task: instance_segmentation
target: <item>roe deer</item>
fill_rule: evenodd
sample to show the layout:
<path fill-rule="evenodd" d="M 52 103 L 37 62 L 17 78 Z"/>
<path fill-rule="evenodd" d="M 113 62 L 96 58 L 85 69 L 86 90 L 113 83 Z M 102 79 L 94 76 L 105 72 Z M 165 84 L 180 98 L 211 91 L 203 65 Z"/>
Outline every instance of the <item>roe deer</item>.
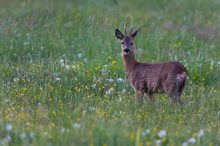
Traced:
<path fill-rule="evenodd" d="M 137 35 L 141 28 L 136 31 L 133 34 L 132 31 L 133 27 L 132 27 L 129 35 L 127 35 L 126 28 L 126 26 L 124 26 L 124 35 L 121 33 L 119 29 L 115 29 L 115 35 L 121 42 L 122 53 L 125 70 L 129 78 L 130 82 L 136 93 L 136 99 L 139 101 L 143 101 L 143 97 L 145 93 L 147 93 L 149 97 L 150 103 L 154 102 L 153 92 L 154 93 L 166 93 L 168 97 L 169 97 L 173 100 L 171 101 L 177 102 L 182 105 L 183 104 L 180 98 L 181 93 L 186 83 L 186 82 L 189 78 L 188 73 L 186 69 L 181 63 L 177 62 L 166 62 L 157 64 L 141 63 L 136 61 L 134 52 L 133 41 L 134 39 Z"/>

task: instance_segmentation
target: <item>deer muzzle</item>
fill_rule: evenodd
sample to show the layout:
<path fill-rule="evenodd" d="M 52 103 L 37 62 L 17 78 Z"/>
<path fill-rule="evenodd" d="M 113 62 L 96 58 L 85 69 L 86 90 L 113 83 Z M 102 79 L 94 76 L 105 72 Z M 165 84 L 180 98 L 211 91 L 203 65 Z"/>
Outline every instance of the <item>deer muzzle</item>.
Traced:
<path fill-rule="evenodd" d="M 126 54 L 124 55 L 126 55 L 130 53 L 130 49 L 126 48 L 122 51 Z"/>

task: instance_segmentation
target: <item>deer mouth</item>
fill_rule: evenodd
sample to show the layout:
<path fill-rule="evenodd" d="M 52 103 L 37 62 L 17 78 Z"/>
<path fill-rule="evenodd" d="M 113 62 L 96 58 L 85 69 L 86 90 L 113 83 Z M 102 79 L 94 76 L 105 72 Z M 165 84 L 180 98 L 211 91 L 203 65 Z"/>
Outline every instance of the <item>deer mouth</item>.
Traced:
<path fill-rule="evenodd" d="M 124 55 L 128 55 L 130 53 L 130 49 L 125 49 L 123 50 L 124 54 Z"/>

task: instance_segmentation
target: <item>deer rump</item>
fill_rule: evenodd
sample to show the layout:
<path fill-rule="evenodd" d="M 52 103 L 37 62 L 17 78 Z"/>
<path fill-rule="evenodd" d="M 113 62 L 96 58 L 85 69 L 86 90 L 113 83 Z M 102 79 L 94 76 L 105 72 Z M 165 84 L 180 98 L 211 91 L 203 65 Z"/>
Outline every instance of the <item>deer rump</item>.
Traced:
<path fill-rule="evenodd" d="M 135 91 L 143 94 L 144 93 L 152 94 L 155 93 L 162 93 L 166 92 L 169 97 L 172 96 L 180 96 L 181 93 L 188 79 L 188 74 L 186 69 L 181 63 L 177 62 L 166 62 L 164 63 L 158 64 L 138 63 L 128 72 L 127 73 L 129 77 L 129 79 Z"/>

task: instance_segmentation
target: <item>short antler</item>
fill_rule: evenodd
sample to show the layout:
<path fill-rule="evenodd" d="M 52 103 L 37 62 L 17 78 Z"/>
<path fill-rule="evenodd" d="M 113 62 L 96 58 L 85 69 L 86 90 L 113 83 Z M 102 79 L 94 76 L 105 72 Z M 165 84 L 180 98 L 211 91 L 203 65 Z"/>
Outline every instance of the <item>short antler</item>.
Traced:
<path fill-rule="evenodd" d="M 131 36 L 133 29 L 133 25 L 131 27 L 130 34 Z"/>
<path fill-rule="evenodd" d="M 126 26 L 126 22 L 124 25 L 124 33 L 126 37 L 127 35 Z"/>

